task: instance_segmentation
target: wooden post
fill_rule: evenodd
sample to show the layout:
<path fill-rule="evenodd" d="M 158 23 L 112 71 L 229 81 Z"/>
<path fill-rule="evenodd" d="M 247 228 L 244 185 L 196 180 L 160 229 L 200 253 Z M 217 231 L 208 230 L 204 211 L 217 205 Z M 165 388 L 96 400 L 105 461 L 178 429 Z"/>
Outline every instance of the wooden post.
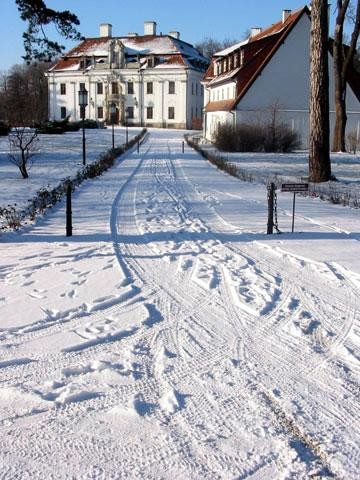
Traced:
<path fill-rule="evenodd" d="M 268 217 L 267 230 L 267 234 L 273 234 L 274 220 L 273 216 L 274 210 L 274 201 L 275 185 L 272 181 L 268 187 Z"/>
<path fill-rule="evenodd" d="M 184 141 L 182 141 L 182 153 L 184 153 Z"/>
<path fill-rule="evenodd" d="M 66 197 L 66 235 L 67 237 L 72 236 L 72 204 L 71 199 L 72 191 L 71 182 L 67 182 Z"/>
<path fill-rule="evenodd" d="M 294 231 L 294 224 L 295 208 L 295 198 L 296 192 L 294 192 L 293 195 L 293 203 L 292 220 L 292 234 Z"/>

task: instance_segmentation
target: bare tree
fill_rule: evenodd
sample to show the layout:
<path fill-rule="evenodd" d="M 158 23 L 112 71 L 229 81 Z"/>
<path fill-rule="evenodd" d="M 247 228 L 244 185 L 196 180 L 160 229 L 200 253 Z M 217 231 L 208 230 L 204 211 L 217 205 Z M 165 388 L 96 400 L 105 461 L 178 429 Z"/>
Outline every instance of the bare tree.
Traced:
<path fill-rule="evenodd" d="M 223 42 L 210 37 L 206 37 L 200 42 L 195 45 L 195 48 L 200 51 L 201 54 L 207 58 L 211 59 L 214 53 L 218 52 L 231 46 L 237 43 L 237 40 L 229 39 L 224 39 Z"/>
<path fill-rule="evenodd" d="M 12 129 L 8 136 L 10 149 L 9 156 L 10 162 L 17 166 L 19 169 L 23 179 L 29 178 L 28 171 L 32 164 L 34 159 L 34 155 L 38 152 L 38 135 L 35 129 L 32 129 L 24 127 L 17 127 Z"/>
<path fill-rule="evenodd" d="M 348 71 L 354 63 L 354 57 L 356 53 L 356 47 L 359 36 L 360 28 L 360 0 L 357 0 L 356 13 L 353 13 L 352 17 L 354 25 L 349 47 L 344 48 L 344 23 L 347 15 L 351 15 L 352 6 L 349 0 L 337 0 L 337 14 L 335 26 L 333 49 L 334 67 L 335 97 L 335 124 L 332 151 L 346 151 L 346 146 L 345 135 L 347 118 L 346 111 L 346 82 Z"/>
<path fill-rule="evenodd" d="M 329 84 L 328 61 L 328 7 L 327 0 L 313 0 L 311 12 L 310 64 L 310 127 L 309 150 L 309 179 L 313 182 L 319 182 L 328 181 L 331 177 L 331 170 L 329 150 Z"/>
<path fill-rule="evenodd" d="M 36 63 L 28 65 L 15 65 L 7 72 L 0 74 L 0 119 L 11 125 L 33 126 L 47 120 L 48 116 L 48 87 L 47 80 L 44 74 L 49 68 L 49 63 Z"/>

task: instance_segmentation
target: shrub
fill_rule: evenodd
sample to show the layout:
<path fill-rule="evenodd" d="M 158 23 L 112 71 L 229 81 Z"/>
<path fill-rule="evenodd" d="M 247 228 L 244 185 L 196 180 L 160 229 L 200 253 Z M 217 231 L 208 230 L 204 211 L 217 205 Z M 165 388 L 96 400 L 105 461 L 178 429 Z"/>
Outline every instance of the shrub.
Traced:
<path fill-rule="evenodd" d="M 37 126 L 37 130 L 36 128 L 37 133 L 46 134 L 62 134 L 66 131 L 66 127 L 68 122 L 65 120 L 63 121 L 50 121 Z"/>
<path fill-rule="evenodd" d="M 280 124 L 276 125 L 268 123 L 263 125 L 254 123 L 253 124 L 241 123 L 234 128 L 228 124 L 219 125 L 216 133 L 214 142 L 218 149 L 223 151 L 242 152 L 279 152 L 286 153 L 292 151 L 300 146 L 299 135 L 284 124 Z"/>
<path fill-rule="evenodd" d="M 349 151 L 355 155 L 357 150 L 360 145 L 360 139 L 358 139 L 356 130 L 352 131 L 347 134 L 347 139 L 348 147 Z"/>
<path fill-rule="evenodd" d="M 10 127 L 6 123 L 1 121 L 0 124 L 0 136 L 4 136 L 8 135 L 9 131 L 10 131 Z"/>

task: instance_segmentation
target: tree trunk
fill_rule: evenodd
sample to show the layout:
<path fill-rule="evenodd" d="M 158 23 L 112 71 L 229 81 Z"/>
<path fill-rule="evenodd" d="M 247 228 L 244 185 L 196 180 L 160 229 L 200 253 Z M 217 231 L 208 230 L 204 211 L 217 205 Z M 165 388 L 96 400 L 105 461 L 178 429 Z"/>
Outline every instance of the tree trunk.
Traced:
<path fill-rule="evenodd" d="M 328 181 L 331 176 L 331 171 L 329 149 L 329 85 L 328 62 L 328 5 L 326 0 L 313 0 L 311 14 L 310 64 L 310 127 L 309 150 L 309 180 L 312 182 L 319 182 Z"/>
<path fill-rule="evenodd" d="M 334 68 L 335 106 L 335 121 L 333 142 L 332 146 L 332 150 L 336 152 L 340 151 L 345 153 L 346 149 L 346 125 L 347 121 L 346 108 L 346 81 L 348 69 L 352 67 L 356 46 L 359 35 L 360 27 L 360 0 L 357 1 L 356 14 L 354 21 L 354 27 L 349 48 L 344 48 L 343 41 L 343 32 L 344 24 L 350 1 L 351 0 L 337 0 L 337 16 L 335 25 L 333 49 Z"/>
<path fill-rule="evenodd" d="M 335 91 L 335 124 L 334 128 L 333 137 L 332 152 L 346 152 L 346 145 L 345 138 L 347 117 L 346 113 L 345 86 L 344 89 L 344 95 L 338 98 Z"/>
<path fill-rule="evenodd" d="M 22 150 L 21 153 L 21 162 L 19 165 L 19 169 L 23 179 L 25 179 L 29 178 L 29 177 L 26 166 L 27 162 L 27 161 L 24 150 Z"/>
<path fill-rule="evenodd" d="M 21 174 L 23 179 L 25 179 L 29 178 L 29 176 L 25 165 L 20 165 L 19 168 Z"/>

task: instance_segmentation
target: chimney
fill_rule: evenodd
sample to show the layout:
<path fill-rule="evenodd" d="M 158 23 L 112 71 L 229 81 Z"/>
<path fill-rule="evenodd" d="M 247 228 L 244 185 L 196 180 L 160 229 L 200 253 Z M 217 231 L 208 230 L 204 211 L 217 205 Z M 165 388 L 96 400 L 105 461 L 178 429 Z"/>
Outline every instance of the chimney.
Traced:
<path fill-rule="evenodd" d="M 172 38 L 180 39 L 180 32 L 176 31 L 170 31 L 169 34 L 169 36 L 174 37 Z"/>
<path fill-rule="evenodd" d="M 282 12 L 282 23 L 286 23 L 285 22 L 290 15 L 291 14 L 291 10 L 285 9 Z"/>
<path fill-rule="evenodd" d="M 129 32 L 127 36 L 130 37 L 137 37 L 138 35 L 138 33 L 134 32 Z"/>
<path fill-rule="evenodd" d="M 112 25 L 108 23 L 104 23 L 100 24 L 100 37 L 112 37 Z"/>
<path fill-rule="evenodd" d="M 152 21 L 145 21 L 144 24 L 144 35 L 149 35 L 156 36 L 156 22 Z"/>
<path fill-rule="evenodd" d="M 259 34 L 260 32 L 261 34 L 262 28 L 260 27 L 252 27 L 250 31 L 250 36 L 251 38 Z"/>

